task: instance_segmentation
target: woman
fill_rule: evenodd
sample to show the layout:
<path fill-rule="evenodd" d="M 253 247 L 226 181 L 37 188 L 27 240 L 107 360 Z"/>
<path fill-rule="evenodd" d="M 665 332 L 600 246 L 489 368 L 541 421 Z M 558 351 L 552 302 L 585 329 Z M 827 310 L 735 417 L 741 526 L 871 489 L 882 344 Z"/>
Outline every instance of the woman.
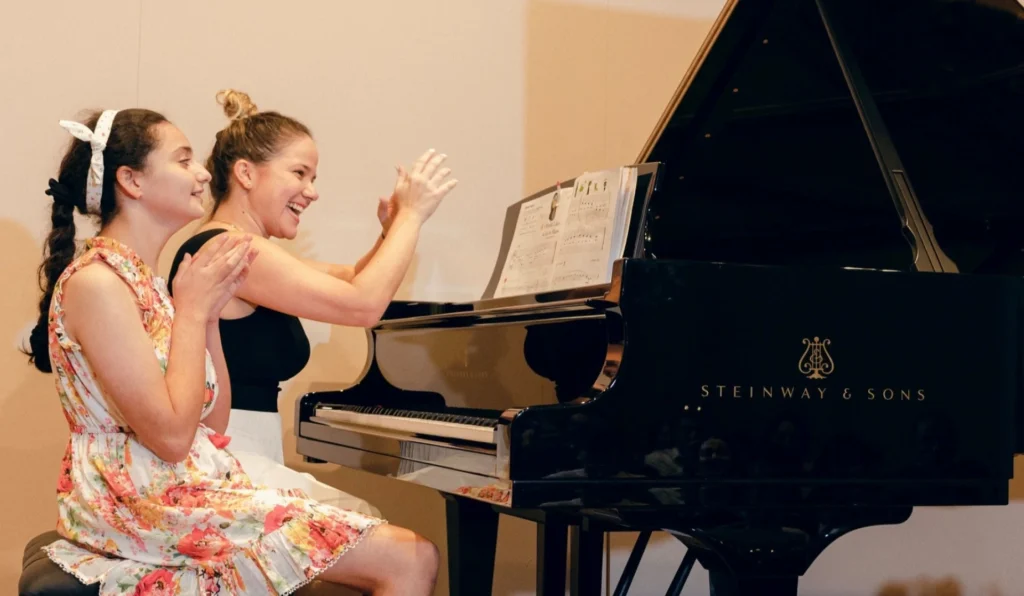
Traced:
<path fill-rule="evenodd" d="M 308 128 L 296 120 L 275 112 L 258 112 L 246 94 L 230 89 L 217 94 L 231 123 L 218 133 L 208 162 L 214 207 L 210 220 L 179 249 L 171 271 L 172 276 L 181 259 L 215 237 L 252 234 L 261 256 L 222 313 L 220 326 L 233 392 L 232 413 L 228 431 L 237 449 L 257 454 L 283 464 L 281 416 L 278 411 L 279 384 L 299 373 L 310 358 L 310 346 L 298 317 L 335 324 L 368 327 L 377 322 L 396 292 L 410 264 L 421 227 L 457 182 L 445 180 L 451 170 L 440 167 L 446 156 L 427 151 L 408 173 L 401 167 L 391 199 L 382 199 L 377 211 L 384 230 L 372 249 L 353 266 L 299 260 L 268 239 L 275 238 L 294 239 L 303 212 L 320 197 L 315 186 L 319 153 Z"/>
<path fill-rule="evenodd" d="M 437 550 L 424 539 L 380 520 L 313 501 L 300 492 L 255 487 L 227 446 L 226 430 L 231 398 L 217 324 L 218 313 L 244 280 L 257 252 L 244 236 L 223 237 L 184 260 L 173 280 L 177 293 L 173 308 L 164 283 L 152 273 L 160 251 L 173 233 L 203 213 L 201 194 L 210 174 L 194 161 L 187 138 L 161 115 L 141 108 L 95 114 L 85 123 L 61 122 L 75 136 L 50 187 L 53 228 L 47 240 L 44 295 L 40 303 L 40 319 L 31 336 L 31 354 L 38 369 L 52 373 L 71 432 L 58 483 L 59 533 L 65 538 L 44 548 L 51 559 L 85 584 L 100 583 L 99 594 L 289 594 L 315 577 L 377 594 L 430 594 L 437 571 Z M 74 210 L 98 217 L 101 229 L 76 258 Z"/>

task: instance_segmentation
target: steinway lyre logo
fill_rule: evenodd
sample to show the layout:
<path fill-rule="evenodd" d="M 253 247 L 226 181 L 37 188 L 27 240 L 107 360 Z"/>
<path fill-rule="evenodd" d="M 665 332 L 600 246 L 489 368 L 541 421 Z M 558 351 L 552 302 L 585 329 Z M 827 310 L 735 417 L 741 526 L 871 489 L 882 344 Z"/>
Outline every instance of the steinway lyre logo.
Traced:
<path fill-rule="evenodd" d="M 798 366 L 799 371 L 810 379 L 823 379 L 834 371 L 835 366 L 831 356 L 827 349 L 831 342 L 829 338 L 821 339 L 816 336 L 811 340 L 805 338 L 801 341 L 806 347 L 799 361 Z"/>

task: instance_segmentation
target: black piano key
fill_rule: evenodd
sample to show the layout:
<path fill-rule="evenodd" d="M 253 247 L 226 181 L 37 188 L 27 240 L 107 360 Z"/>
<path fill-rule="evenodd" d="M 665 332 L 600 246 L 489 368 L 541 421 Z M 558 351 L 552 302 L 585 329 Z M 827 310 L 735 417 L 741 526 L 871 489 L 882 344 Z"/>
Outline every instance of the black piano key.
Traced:
<path fill-rule="evenodd" d="M 428 411 L 393 408 L 387 408 L 380 406 L 363 406 L 339 404 L 332 404 L 326 407 L 335 410 L 349 411 L 362 414 L 401 417 L 486 427 L 496 427 L 498 422 L 498 414 L 487 411 L 475 412 L 471 410 L 459 409 L 459 411 Z"/>

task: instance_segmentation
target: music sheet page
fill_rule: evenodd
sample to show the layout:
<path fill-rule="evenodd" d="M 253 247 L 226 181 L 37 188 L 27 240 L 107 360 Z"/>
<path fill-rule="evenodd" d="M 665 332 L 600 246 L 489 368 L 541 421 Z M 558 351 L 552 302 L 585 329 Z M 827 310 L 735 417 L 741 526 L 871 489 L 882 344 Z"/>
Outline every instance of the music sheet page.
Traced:
<path fill-rule="evenodd" d="M 521 205 L 513 238 L 499 281 L 494 293 L 495 297 L 510 296 L 541 292 L 547 290 L 549 286 L 557 243 L 569 214 L 569 207 L 573 189 L 558 189 Z"/>
<path fill-rule="evenodd" d="M 555 250 L 550 290 L 555 290 L 603 283 L 607 281 L 614 229 L 614 220 L 617 210 L 615 201 L 619 188 L 619 169 L 582 175 L 576 179 L 574 194 L 570 203 L 561 242 Z"/>

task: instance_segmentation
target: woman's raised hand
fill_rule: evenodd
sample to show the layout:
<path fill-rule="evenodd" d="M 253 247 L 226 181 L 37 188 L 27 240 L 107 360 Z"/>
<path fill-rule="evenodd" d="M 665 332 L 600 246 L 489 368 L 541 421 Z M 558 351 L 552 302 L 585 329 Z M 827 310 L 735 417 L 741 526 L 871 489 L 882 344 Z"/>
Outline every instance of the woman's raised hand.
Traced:
<path fill-rule="evenodd" d="M 402 167 L 398 166 L 398 175 L 392 197 L 397 211 L 396 216 L 404 212 L 415 215 L 421 223 L 430 218 L 442 200 L 456 185 L 458 181 L 454 179 L 445 181 L 451 170 L 446 167 L 440 167 L 447 157 L 430 149 L 417 160 L 411 170 L 407 171 Z"/>

